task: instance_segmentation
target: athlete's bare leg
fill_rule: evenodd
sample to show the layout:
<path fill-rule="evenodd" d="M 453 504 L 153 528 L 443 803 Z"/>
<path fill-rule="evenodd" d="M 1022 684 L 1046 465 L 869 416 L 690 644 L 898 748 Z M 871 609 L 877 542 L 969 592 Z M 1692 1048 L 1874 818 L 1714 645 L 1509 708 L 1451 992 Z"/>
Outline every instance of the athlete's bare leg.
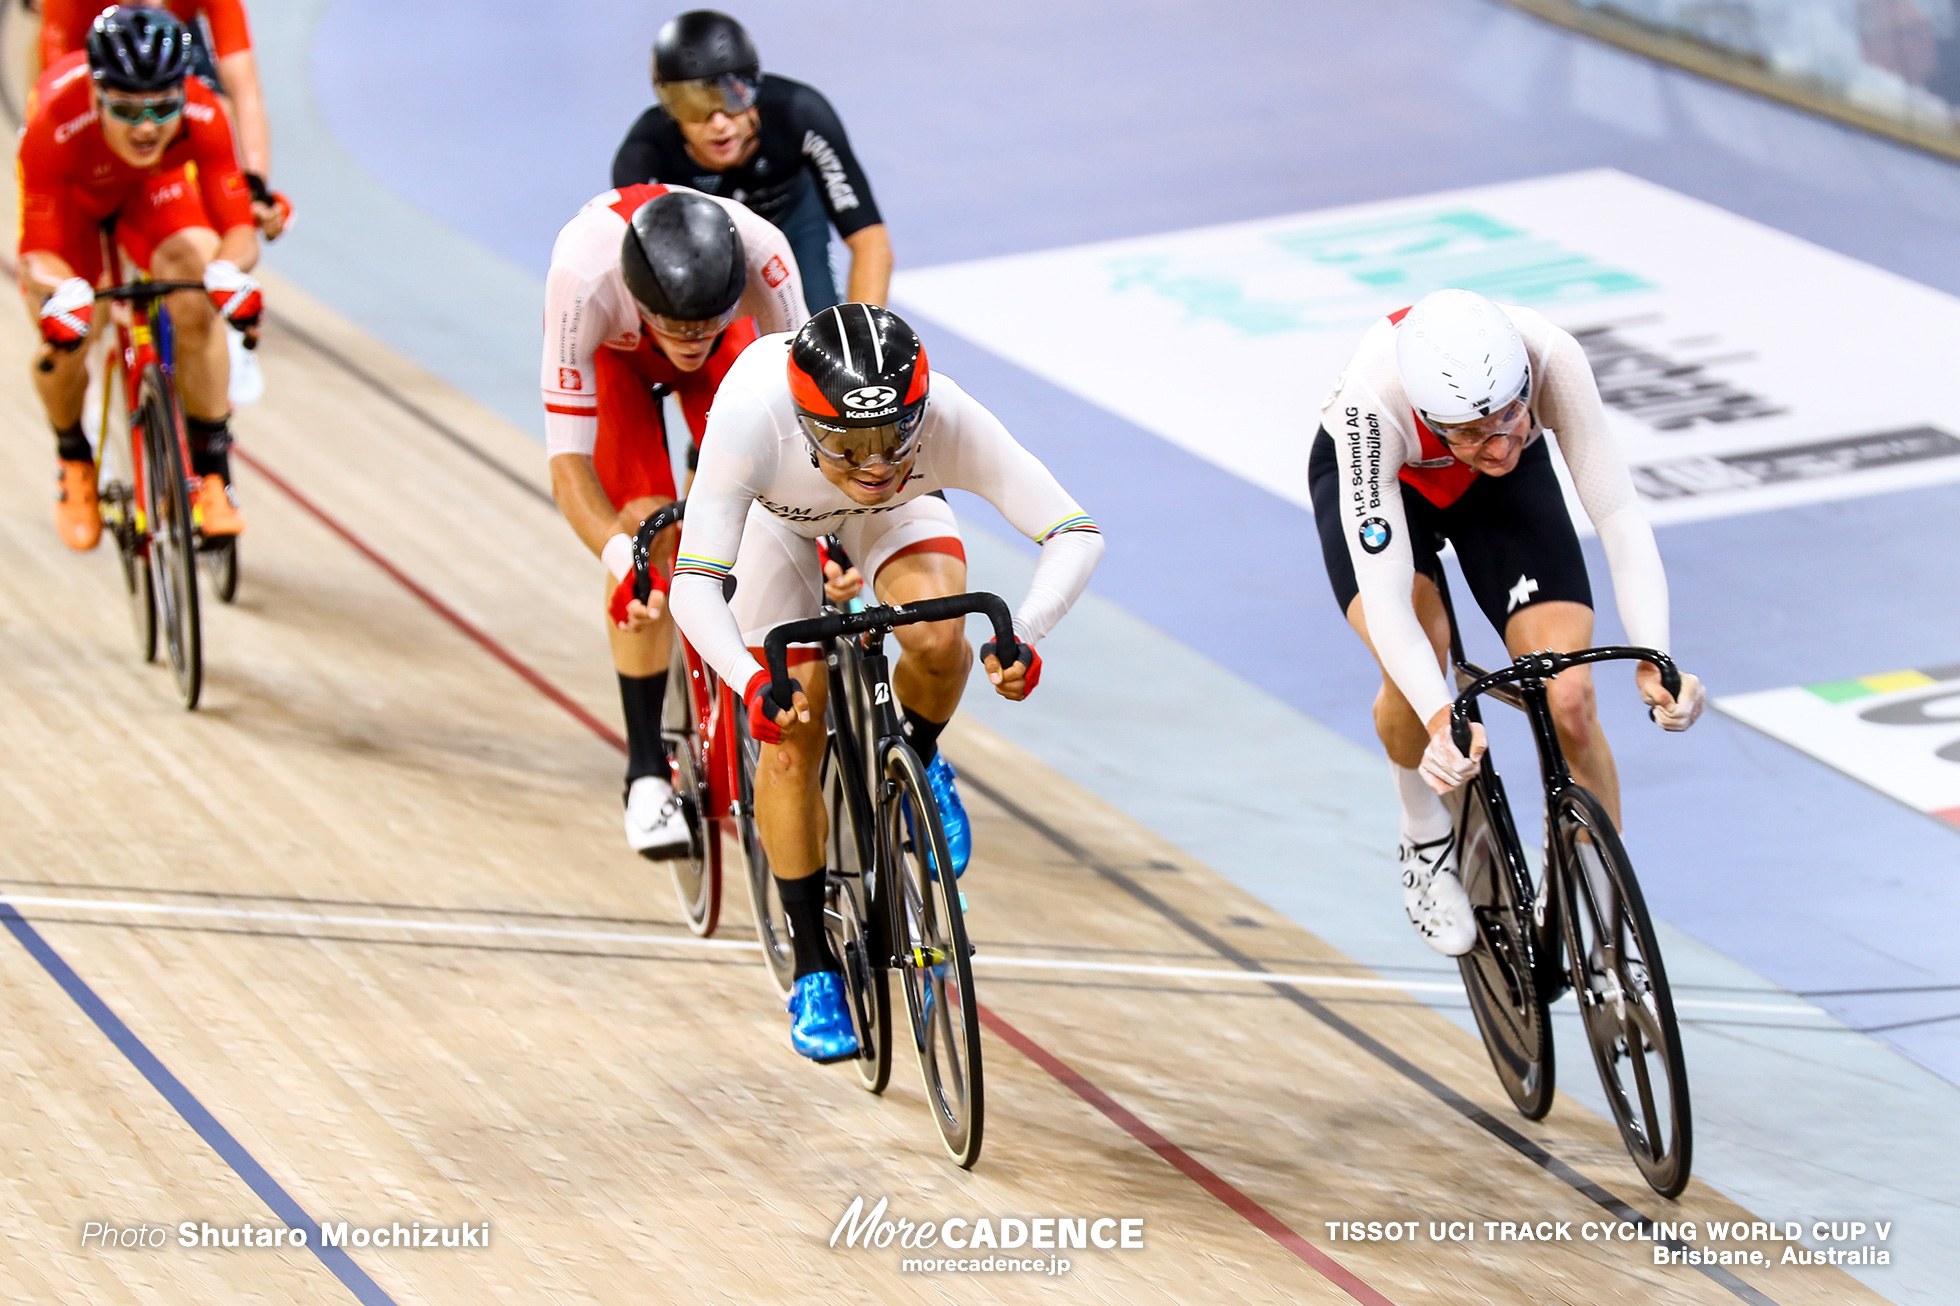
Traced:
<path fill-rule="evenodd" d="M 823 868 L 823 844 L 828 829 L 820 791 L 820 772 L 826 741 L 824 710 L 827 694 L 826 666 L 820 659 L 791 666 L 791 676 L 801 684 L 807 722 L 793 712 L 787 725 L 782 726 L 782 744 L 761 744 L 756 775 L 755 820 L 773 875 L 784 880 L 805 879 Z"/>
<path fill-rule="evenodd" d="M 178 386 L 186 416 L 214 422 L 224 420 L 231 410 L 228 395 L 230 362 L 226 331 L 217 310 L 204 290 L 179 292 L 168 297 L 167 302 L 175 335 L 175 363 Z M 217 231 L 193 226 L 173 233 L 158 245 L 151 260 L 150 273 L 157 280 L 202 282 L 207 264 L 219 254 L 220 240 Z"/>
<path fill-rule="evenodd" d="M 1575 781 L 1595 793 L 1618 828 L 1621 823 L 1620 791 L 1615 760 L 1597 717 L 1595 689 L 1590 667 L 1577 667 L 1548 682 L 1548 699 L 1560 745 Z M 1527 606 L 1510 617 L 1505 629 L 1505 644 L 1513 656 L 1540 650 L 1569 652 L 1593 646 L 1594 612 L 1584 604 L 1562 601 L 1550 601 Z"/>
<path fill-rule="evenodd" d="M 660 603 L 650 624 L 637 631 L 625 631 L 608 621 L 608 632 L 615 668 L 622 675 L 641 679 L 669 671 L 672 642 L 672 621 L 664 603 Z M 646 519 L 673 500 L 659 497 L 646 497 L 628 501 L 618 512 L 616 531 L 632 537 Z M 671 527 L 655 538 L 650 552 L 656 569 L 670 574 L 679 532 L 679 527 Z M 615 583 L 608 577 L 606 581 L 606 599 L 610 598 Z"/>
<path fill-rule="evenodd" d="M 932 722 L 946 722 L 956 713 L 973 659 L 973 651 L 966 639 L 963 620 L 903 626 L 894 631 L 902 652 L 893 669 L 893 688 L 900 704 Z M 944 553 L 921 552 L 890 560 L 878 573 L 874 584 L 879 601 L 889 605 L 966 593 L 967 569 L 964 560 Z"/>

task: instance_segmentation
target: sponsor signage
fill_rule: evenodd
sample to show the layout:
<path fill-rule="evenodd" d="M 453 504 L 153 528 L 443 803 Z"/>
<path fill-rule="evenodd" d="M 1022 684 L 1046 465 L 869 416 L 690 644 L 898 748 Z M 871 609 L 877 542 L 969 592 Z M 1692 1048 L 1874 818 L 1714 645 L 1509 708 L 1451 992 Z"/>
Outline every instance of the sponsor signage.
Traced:
<path fill-rule="evenodd" d="M 1719 710 L 1928 815 L 1960 828 L 1960 663 L 1721 697 L 1714 702 Z"/>
<path fill-rule="evenodd" d="M 1575 334 L 1586 351 L 1650 517 L 1664 523 L 1960 479 L 1960 401 L 1950 388 L 1952 340 L 1960 339 L 1960 300 L 1640 179 L 1605 169 L 1402 200 L 900 273 L 893 290 L 902 306 L 1250 481 L 1307 508 L 1307 457 L 1318 411 L 1369 323 L 1433 290 L 1454 285 L 1536 309 Z"/>

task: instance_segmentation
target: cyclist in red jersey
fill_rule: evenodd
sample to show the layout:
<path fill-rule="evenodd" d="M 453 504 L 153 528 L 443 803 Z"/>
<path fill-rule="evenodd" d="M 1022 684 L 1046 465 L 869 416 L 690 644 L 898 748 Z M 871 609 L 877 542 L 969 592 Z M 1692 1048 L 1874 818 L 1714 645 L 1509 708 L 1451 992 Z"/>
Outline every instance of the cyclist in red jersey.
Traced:
<path fill-rule="evenodd" d="M 787 237 L 741 204 L 678 187 L 638 184 L 607 193 L 590 202 L 560 231 L 547 277 L 545 345 L 541 380 L 554 496 L 568 521 L 609 570 L 610 632 L 628 742 L 624 825 L 630 847 L 652 859 L 685 852 L 688 839 L 658 731 L 670 657 L 671 626 L 660 594 L 644 605 L 631 601 L 631 536 L 646 517 L 677 496 L 662 410 L 663 392 L 673 392 L 698 442 L 722 377 L 759 332 L 794 330 L 806 318 L 801 286 Z M 672 556 L 673 532 L 654 546 L 662 563 Z"/>
<path fill-rule="evenodd" d="M 18 152 L 21 206 L 19 283 L 45 339 L 31 376 L 56 434 L 61 464 L 57 524 L 65 542 L 75 549 L 92 549 L 101 534 L 93 456 L 80 424 L 87 381 L 84 342 L 92 326 L 95 287 L 120 273 L 104 262 L 105 226 L 127 261 L 159 279 L 202 282 L 207 293 L 180 292 L 167 300 L 176 332 L 175 363 L 198 484 L 195 508 L 205 535 L 236 534 L 244 528 L 229 495 L 229 357 L 223 321 L 250 331 L 262 310 L 259 287 L 246 272 L 258 261 L 258 237 L 246 185 L 233 155 L 231 131 L 213 93 L 188 75 L 190 34 L 180 21 L 162 10 L 122 6 L 103 11 L 91 29 L 87 52 L 69 55 L 45 72 L 30 97 Z"/>
<path fill-rule="evenodd" d="M 235 120 L 238 157 L 253 197 L 254 214 L 267 240 L 280 236 L 290 208 L 274 198 L 267 181 L 271 172 L 270 132 L 243 0 L 137 0 L 137 4 L 167 9 L 190 29 L 198 46 L 194 54 L 193 73 L 206 78 L 228 101 Z M 100 0 L 41 0 L 42 24 L 39 40 L 40 66 L 46 71 L 70 54 L 83 49 L 89 27 L 104 7 Z"/>

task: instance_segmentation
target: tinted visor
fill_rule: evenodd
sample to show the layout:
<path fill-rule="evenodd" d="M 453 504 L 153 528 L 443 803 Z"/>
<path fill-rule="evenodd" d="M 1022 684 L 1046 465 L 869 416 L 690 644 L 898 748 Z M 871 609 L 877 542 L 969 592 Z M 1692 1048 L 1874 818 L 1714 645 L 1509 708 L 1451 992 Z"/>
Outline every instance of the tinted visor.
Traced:
<path fill-rule="evenodd" d="M 721 334 L 737 316 L 739 302 L 715 318 L 696 321 L 683 321 L 651 313 L 642 305 L 636 305 L 644 322 L 656 333 L 674 339 L 691 342 L 711 339 Z"/>
<path fill-rule="evenodd" d="M 902 463 L 914 453 L 918 444 L 926 405 L 921 401 L 912 409 L 899 415 L 895 421 L 879 425 L 847 427 L 830 423 L 821 418 L 799 413 L 800 425 L 814 452 L 834 464 L 855 468 L 877 460 L 889 466 Z"/>
<path fill-rule="evenodd" d="M 719 112 L 732 116 L 745 112 L 754 106 L 760 84 L 756 78 L 730 73 L 711 78 L 654 83 L 656 94 L 664 109 L 677 121 L 690 123 L 705 122 Z"/>

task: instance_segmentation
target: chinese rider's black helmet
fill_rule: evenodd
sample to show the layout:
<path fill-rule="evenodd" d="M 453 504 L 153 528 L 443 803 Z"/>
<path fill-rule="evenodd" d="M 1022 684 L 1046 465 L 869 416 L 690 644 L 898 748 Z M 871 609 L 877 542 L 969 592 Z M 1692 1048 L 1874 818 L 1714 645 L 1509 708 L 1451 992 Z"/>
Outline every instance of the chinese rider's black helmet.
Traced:
<path fill-rule="evenodd" d="M 192 70 L 193 38 L 189 28 L 166 9 L 120 5 L 102 11 L 93 21 L 85 39 L 87 60 L 94 82 L 101 88 L 138 93 L 168 91 L 181 85 Z"/>

